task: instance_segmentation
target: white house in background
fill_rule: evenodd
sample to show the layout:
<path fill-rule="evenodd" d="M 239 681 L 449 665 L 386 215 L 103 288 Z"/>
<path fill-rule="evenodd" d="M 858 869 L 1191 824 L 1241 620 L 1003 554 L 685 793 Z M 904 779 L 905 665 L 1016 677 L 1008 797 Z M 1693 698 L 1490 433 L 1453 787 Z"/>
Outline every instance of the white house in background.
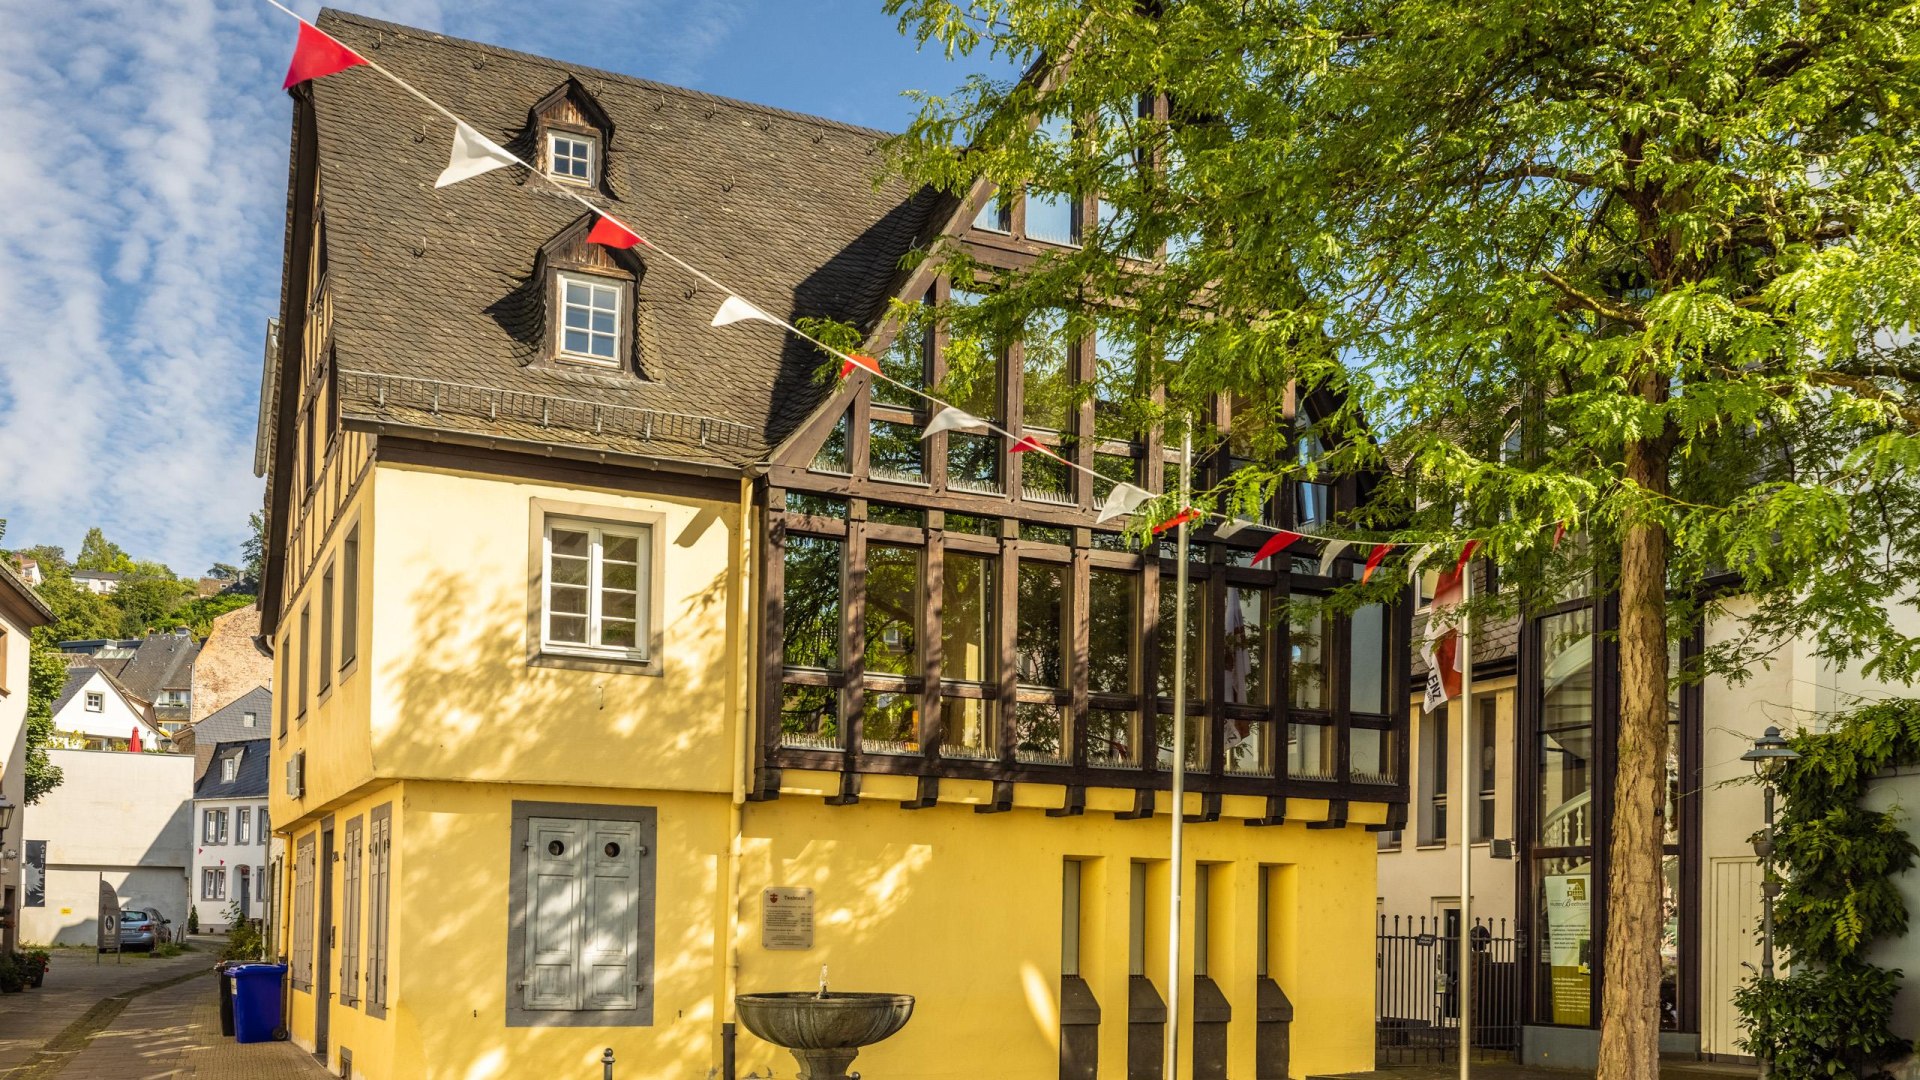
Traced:
<path fill-rule="evenodd" d="M 25 943 L 90 945 L 97 939 L 98 883 L 103 880 L 116 889 L 122 907 L 155 907 L 171 922 L 174 932 L 184 931 L 195 840 L 192 816 L 193 758 L 189 755 L 50 749 L 50 763 L 63 771 L 63 782 L 25 810 L 24 839 L 29 848 L 44 851 L 44 887 L 37 905 L 30 901 L 22 909 L 20 939 Z"/>
<path fill-rule="evenodd" d="M 264 739 L 217 744 L 194 790 L 195 853 L 190 884 L 199 927 L 204 931 L 223 931 L 228 928 L 230 905 L 237 901 L 246 918 L 264 917 L 263 877 L 267 863 L 269 758 L 271 741 Z"/>
<path fill-rule="evenodd" d="M 24 582 L 0 561 L 0 797 L 12 810 L 0 810 L 0 814 L 10 813 L 13 819 L 0 835 L 0 850 L 20 853 L 25 799 L 25 719 L 27 710 L 30 630 L 53 622 L 53 614 Z M 11 953 L 16 949 L 19 906 L 38 882 L 23 880 L 24 857 L 0 858 L 0 951 Z"/>
<path fill-rule="evenodd" d="M 150 705 L 125 689 L 108 673 L 97 667 L 75 666 L 69 669 L 67 680 L 53 705 L 53 725 L 55 734 L 49 745 L 78 750 L 129 750 L 134 732 L 139 730 L 142 749 L 167 749 L 167 735 L 155 722 Z"/>
<path fill-rule="evenodd" d="M 124 576 L 121 572 L 74 570 L 71 576 L 75 584 L 95 594 L 106 595 L 116 592 Z"/>

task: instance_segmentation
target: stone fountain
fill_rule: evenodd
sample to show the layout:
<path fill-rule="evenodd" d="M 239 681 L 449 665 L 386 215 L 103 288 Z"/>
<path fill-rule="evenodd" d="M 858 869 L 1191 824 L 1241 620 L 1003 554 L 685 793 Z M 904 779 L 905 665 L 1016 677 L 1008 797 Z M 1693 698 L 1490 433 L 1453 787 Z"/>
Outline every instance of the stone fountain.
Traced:
<path fill-rule="evenodd" d="M 914 999 L 911 995 L 828 991 L 824 979 L 818 992 L 792 992 L 737 995 L 736 1014 L 749 1031 L 763 1040 L 790 1050 L 799 1064 L 798 1080 L 851 1080 L 847 1071 L 861 1048 L 884 1040 L 902 1028 L 912 1014 Z"/>

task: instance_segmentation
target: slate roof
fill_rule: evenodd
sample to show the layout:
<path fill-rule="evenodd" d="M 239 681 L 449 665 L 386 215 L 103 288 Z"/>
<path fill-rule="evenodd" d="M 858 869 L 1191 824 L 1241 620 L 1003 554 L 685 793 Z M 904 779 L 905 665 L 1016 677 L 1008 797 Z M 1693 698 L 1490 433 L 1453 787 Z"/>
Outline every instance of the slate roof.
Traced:
<path fill-rule="evenodd" d="M 177 745 L 191 745 L 196 759 L 196 775 L 204 771 L 215 749 L 224 744 L 250 740 L 266 736 L 272 722 L 272 697 L 269 689 L 263 686 L 254 688 L 223 707 L 183 730 L 184 738 L 175 740 Z M 255 713 L 256 727 L 246 727 L 243 716 L 249 712 Z"/>
<path fill-rule="evenodd" d="M 132 657 L 114 675 L 128 692 L 150 703 L 157 703 L 164 689 L 190 689 L 192 665 L 200 647 L 190 634 L 165 633 L 150 635 L 140 641 Z M 178 706 L 159 710 L 163 719 L 186 719 L 185 710 Z"/>
<path fill-rule="evenodd" d="M 79 693 L 82 686 L 91 679 L 97 669 L 89 666 L 76 667 L 70 666 L 68 671 L 66 680 L 51 707 L 51 713 L 56 716 Z"/>
<path fill-rule="evenodd" d="M 269 791 L 269 774 L 270 740 L 261 739 L 222 743 L 216 748 L 209 766 L 195 784 L 194 799 L 266 797 Z M 236 756 L 240 758 L 236 778 L 232 781 L 222 781 L 223 768 L 220 763 Z"/>
<path fill-rule="evenodd" d="M 713 329 L 708 322 L 725 295 L 640 247 L 639 336 L 645 380 L 531 363 L 543 346 L 535 256 L 585 212 L 516 169 L 503 169 L 435 191 L 452 136 L 451 124 L 372 70 L 358 69 L 312 83 L 342 413 L 346 418 L 614 450 L 729 468 L 760 460 L 820 403 L 827 390 L 815 377 L 825 360 L 816 350 L 760 322 Z M 318 25 L 464 117 L 491 139 L 527 155 L 532 107 L 574 78 L 614 125 L 603 159 L 611 197 L 591 196 L 647 236 L 706 270 L 754 303 L 786 317 L 827 316 L 867 328 L 882 314 L 905 257 L 949 201 L 881 174 L 880 132 L 460 40 L 328 9 Z"/>

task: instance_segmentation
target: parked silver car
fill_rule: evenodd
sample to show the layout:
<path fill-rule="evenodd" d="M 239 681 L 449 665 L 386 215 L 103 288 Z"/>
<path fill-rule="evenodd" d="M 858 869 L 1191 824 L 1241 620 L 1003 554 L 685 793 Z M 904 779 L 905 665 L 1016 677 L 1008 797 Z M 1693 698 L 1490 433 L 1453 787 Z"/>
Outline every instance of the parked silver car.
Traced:
<path fill-rule="evenodd" d="M 122 910 L 120 917 L 120 941 L 122 950 L 127 951 L 143 949 L 151 951 L 156 945 L 165 943 L 170 939 L 169 921 L 156 910 L 143 908 L 128 908 Z"/>

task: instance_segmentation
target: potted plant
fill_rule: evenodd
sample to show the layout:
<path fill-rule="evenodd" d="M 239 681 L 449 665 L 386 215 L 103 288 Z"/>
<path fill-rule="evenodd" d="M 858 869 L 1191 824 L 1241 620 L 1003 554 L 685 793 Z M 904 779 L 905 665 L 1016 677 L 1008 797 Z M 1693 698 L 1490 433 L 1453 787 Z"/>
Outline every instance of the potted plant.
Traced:
<path fill-rule="evenodd" d="M 24 973 L 27 985 L 31 988 L 38 988 L 43 986 L 46 973 L 50 966 L 51 954 L 44 949 L 31 949 L 20 956 L 19 963 Z"/>
<path fill-rule="evenodd" d="M 196 934 L 200 933 L 199 919 L 197 911 L 197 905 L 190 905 L 188 910 L 187 925 L 187 934 Z"/>
<path fill-rule="evenodd" d="M 14 956 L 10 954 L 0 954 L 0 993 L 16 993 L 25 990 L 26 980 L 22 968 Z"/>

